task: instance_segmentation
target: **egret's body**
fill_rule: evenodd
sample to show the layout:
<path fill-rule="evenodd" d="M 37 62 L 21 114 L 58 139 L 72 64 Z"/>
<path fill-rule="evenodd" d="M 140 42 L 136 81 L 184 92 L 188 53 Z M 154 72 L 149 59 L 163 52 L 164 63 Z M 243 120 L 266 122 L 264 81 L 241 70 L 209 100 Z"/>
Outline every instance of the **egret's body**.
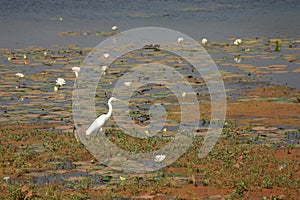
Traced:
<path fill-rule="evenodd" d="M 112 113 L 112 104 L 111 106 L 112 101 L 117 100 L 117 98 L 113 97 L 111 97 L 108 102 L 108 104 L 109 110 L 107 114 L 104 114 L 98 117 L 90 126 L 86 131 L 86 135 L 89 135 L 94 132 L 99 130 L 99 128 L 101 132 L 102 131 L 102 127 L 105 123 L 110 117 Z"/>

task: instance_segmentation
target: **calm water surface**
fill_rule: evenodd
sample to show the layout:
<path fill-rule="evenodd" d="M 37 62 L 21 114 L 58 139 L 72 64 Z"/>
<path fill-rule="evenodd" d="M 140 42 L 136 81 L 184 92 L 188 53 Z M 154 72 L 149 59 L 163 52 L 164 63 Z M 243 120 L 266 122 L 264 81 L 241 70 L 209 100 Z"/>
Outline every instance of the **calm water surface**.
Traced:
<path fill-rule="evenodd" d="M 0 3 L 0 46 L 12 48 L 21 47 L 26 47 L 30 45 L 49 46 L 55 44 L 76 44 L 82 46 L 94 47 L 105 38 L 103 38 L 95 35 L 95 31 L 109 31 L 113 25 L 117 25 L 121 31 L 133 28 L 149 26 L 155 26 L 169 28 L 182 32 L 198 40 L 203 37 L 207 37 L 211 40 L 216 41 L 224 41 L 231 37 L 277 37 L 281 36 L 298 37 L 300 32 L 299 20 L 300 18 L 300 1 L 296 0 L 271 0 L 265 1 L 239 0 L 232 3 L 226 0 L 207 0 L 203 1 L 191 0 L 186 1 L 172 0 L 158 0 L 152 1 L 142 0 L 138 1 L 130 0 L 117 0 L 113 1 L 107 0 L 98 1 L 68 0 L 64 1 L 54 0 L 49 1 L 45 0 L 41 1 L 21 0 L 14 0 L 10 1 L 5 1 Z M 57 33 L 66 31 L 91 31 L 91 35 L 74 37 L 63 37 L 57 36 Z M 61 17 L 63 21 L 58 20 Z"/>

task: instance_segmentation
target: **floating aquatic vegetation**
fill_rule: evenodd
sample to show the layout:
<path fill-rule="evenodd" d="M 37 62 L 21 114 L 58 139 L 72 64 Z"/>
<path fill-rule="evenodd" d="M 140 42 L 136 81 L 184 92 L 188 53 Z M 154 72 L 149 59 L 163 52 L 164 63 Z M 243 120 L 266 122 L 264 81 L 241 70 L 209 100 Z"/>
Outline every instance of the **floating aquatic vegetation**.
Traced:
<path fill-rule="evenodd" d="M 276 46 L 275 51 L 280 51 L 280 43 L 278 39 L 276 42 Z"/>
<path fill-rule="evenodd" d="M 96 31 L 96 36 L 100 36 L 104 37 L 108 36 L 112 36 L 114 34 L 112 32 L 98 31 L 97 33 Z"/>
<path fill-rule="evenodd" d="M 60 36 L 79 36 L 83 33 L 79 32 L 61 32 L 56 35 Z"/>

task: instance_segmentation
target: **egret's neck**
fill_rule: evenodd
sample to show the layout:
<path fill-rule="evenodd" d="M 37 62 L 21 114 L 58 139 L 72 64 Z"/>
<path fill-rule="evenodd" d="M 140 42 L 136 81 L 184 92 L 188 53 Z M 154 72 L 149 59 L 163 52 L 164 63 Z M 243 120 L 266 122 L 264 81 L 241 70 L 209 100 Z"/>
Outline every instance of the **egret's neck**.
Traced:
<path fill-rule="evenodd" d="M 109 110 L 107 114 L 108 117 L 110 117 L 112 113 L 112 105 L 110 100 L 108 103 Z"/>

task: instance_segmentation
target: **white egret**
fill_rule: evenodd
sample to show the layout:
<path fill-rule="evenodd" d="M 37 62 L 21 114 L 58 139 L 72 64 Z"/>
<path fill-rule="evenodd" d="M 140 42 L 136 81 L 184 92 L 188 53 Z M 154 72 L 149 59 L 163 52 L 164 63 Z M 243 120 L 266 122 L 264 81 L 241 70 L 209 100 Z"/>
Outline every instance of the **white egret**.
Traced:
<path fill-rule="evenodd" d="M 110 117 L 112 113 L 112 103 L 111 105 L 112 101 L 120 100 L 114 97 L 112 97 L 108 100 L 108 104 L 109 110 L 107 114 L 104 114 L 98 117 L 90 126 L 86 131 L 86 135 L 89 135 L 95 131 L 98 131 L 100 129 L 101 133 L 102 131 L 102 127 L 105 123 Z"/>

